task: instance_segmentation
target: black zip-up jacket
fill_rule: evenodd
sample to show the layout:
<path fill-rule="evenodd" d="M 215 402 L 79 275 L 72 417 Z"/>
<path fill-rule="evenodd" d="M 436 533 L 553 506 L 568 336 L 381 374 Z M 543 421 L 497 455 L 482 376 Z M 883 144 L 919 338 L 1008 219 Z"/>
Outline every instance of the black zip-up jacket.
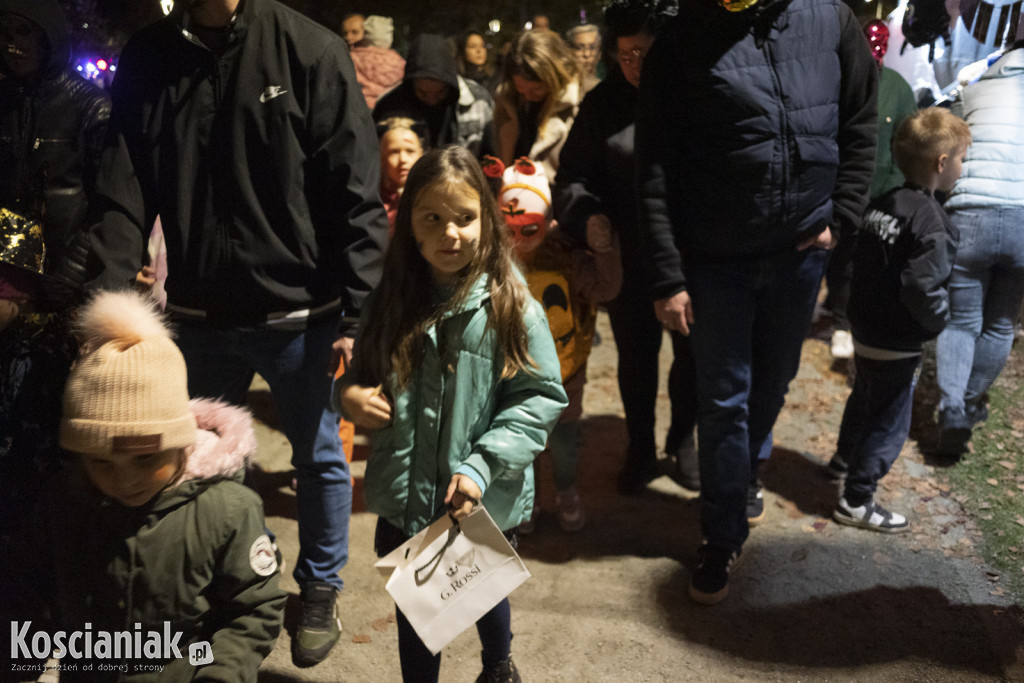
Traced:
<path fill-rule="evenodd" d="M 22 213 L 46 209 L 42 223 L 47 254 L 44 270 L 47 274 L 65 270 L 64 259 L 73 257 L 69 249 L 77 234 L 83 229 L 93 191 L 110 113 L 110 99 L 102 89 L 82 78 L 70 65 L 71 55 L 67 22 L 56 0 L 5 0 L 0 11 L 18 13 L 41 27 L 50 45 L 49 59 L 32 82 L 23 82 L 12 75 L 4 60 L 0 59 L 0 68 L 6 77 L 0 80 L 0 170 L 0 206 Z"/>
<path fill-rule="evenodd" d="M 341 297 L 346 317 L 355 314 L 365 295 L 379 281 L 382 252 L 387 240 L 387 218 L 378 196 L 379 154 L 374 128 L 344 43 L 337 35 L 274 0 L 247 0 L 240 4 L 225 51 L 218 57 L 187 30 L 188 18 L 179 4 L 170 16 L 136 34 L 124 48 L 112 90 L 113 104 L 111 146 L 126 145 L 133 167 L 103 164 L 98 185 L 108 203 L 93 236 L 94 286 L 117 286 L 132 278 L 140 266 L 143 241 L 158 214 L 161 220 L 168 252 L 168 305 L 204 311 L 210 321 L 253 323 L 272 313 L 322 307 Z"/>
<path fill-rule="evenodd" d="M 841 0 L 764 0 L 745 12 L 731 13 L 711 2 L 694 0 L 681 3 L 678 16 L 663 27 L 645 61 L 637 111 L 636 135 L 642 223 L 649 243 L 653 297 L 661 300 L 685 289 L 681 253 L 688 262 L 743 262 L 785 252 L 829 227 L 844 234 L 853 231 L 866 205 L 875 160 L 878 71 L 857 20 Z"/>
<path fill-rule="evenodd" d="M 637 230 L 638 208 L 635 181 L 634 125 L 638 92 L 616 66 L 606 78 L 585 96 L 562 150 L 553 193 L 554 210 L 560 226 L 580 241 L 585 241 L 585 228 L 588 217 L 597 214 L 605 214 L 620 235 L 623 253 L 633 256 L 639 249 Z"/>
<path fill-rule="evenodd" d="M 924 342 L 934 338 L 943 330 L 950 318 L 948 284 L 955 258 L 959 236 L 943 209 L 928 191 L 904 186 L 890 191 L 873 201 L 868 208 L 857 234 L 852 258 L 853 272 L 848 310 L 854 340 L 872 347 L 898 351 L 920 351 Z"/>

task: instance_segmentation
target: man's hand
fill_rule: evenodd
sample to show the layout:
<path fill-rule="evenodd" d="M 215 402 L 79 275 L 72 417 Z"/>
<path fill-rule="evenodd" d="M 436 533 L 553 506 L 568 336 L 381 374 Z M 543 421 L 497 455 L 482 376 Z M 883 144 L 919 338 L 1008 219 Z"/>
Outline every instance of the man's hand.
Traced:
<path fill-rule="evenodd" d="M 684 290 L 666 299 L 654 301 L 654 309 L 656 317 L 665 329 L 678 331 L 685 335 L 690 335 L 690 326 L 694 321 L 693 307 L 688 292 Z"/>
<path fill-rule="evenodd" d="M 802 251 L 812 247 L 815 247 L 827 250 L 833 249 L 837 241 L 834 237 L 832 232 L 828 226 L 822 232 L 815 236 L 814 235 L 798 245 L 797 249 Z"/>
<path fill-rule="evenodd" d="M 351 363 L 354 341 L 354 337 L 342 336 L 337 339 L 332 345 L 332 351 L 330 359 L 330 365 L 328 369 L 329 374 L 332 378 L 335 376 L 340 363 L 343 361 L 346 367 Z"/>
<path fill-rule="evenodd" d="M 590 215 L 587 221 L 586 228 L 586 236 L 588 247 L 595 252 L 605 252 L 612 248 L 613 242 L 612 226 L 607 216 L 600 214 Z"/>
<path fill-rule="evenodd" d="M 480 501 L 482 493 L 479 487 L 470 477 L 460 474 L 454 474 L 447 490 L 445 501 L 452 509 L 452 516 L 457 520 L 462 519 L 469 515 L 475 504 Z"/>

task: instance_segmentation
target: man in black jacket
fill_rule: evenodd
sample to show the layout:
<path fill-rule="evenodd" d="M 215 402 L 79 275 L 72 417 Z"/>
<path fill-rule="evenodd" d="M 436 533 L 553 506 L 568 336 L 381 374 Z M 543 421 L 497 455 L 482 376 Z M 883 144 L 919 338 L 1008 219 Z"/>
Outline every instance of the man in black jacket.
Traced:
<path fill-rule="evenodd" d="M 37 296 L 23 299 L 3 286 L 6 279 L 19 279 L 9 266 L 36 263 L 24 253 L 35 244 L 33 257 L 46 253 L 41 270 L 46 276 L 74 269 L 76 236 L 80 234 L 92 194 L 110 112 L 110 99 L 103 90 L 81 77 L 72 67 L 68 22 L 57 0 L 0 0 L 0 188 L 0 208 L 41 223 L 42 235 L 35 238 L 18 230 L 18 220 L 8 213 L 0 231 L 0 304 L 4 305 L 0 317 L 0 539 L 6 536 L 38 492 L 34 485 L 57 468 L 59 452 L 56 441 L 63 387 L 76 347 L 64 316 L 56 313 L 72 302 L 70 288 L 60 301 Z"/>
<path fill-rule="evenodd" d="M 93 233 L 90 286 L 122 286 L 139 270 L 144 239 L 159 214 L 168 250 L 167 308 L 178 328 L 177 340 L 188 362 L 190 394 L 243 402 L 254 370 L 267 380 L 280 412 L 282 429 L 291 443 L 296 471 L 300 553 L 293 573 L 302 590 L 302 608 L 292 654 L 298 665 L 312 665 L 325 658 L 341 633 L 335 597 L 342 584 L 338 572 L 347 559 L 351 484 L 329 398 L 331 357 L 351 353 L 351 336 L 362 299 L 378 281 L 388 222 L 378 197 L 379 158 L 373 126 L 342 39 L 274 0 L 185 0 L 165 19 L 139 32 L 125 45 L 112 89 L 111 151 L 126 146 L 132 165 L 104 164 L 99 177 L 105 212 Z"/>
<path fill-rule="evenodd" d="M 853 13 L 839 0 L 685 0 L 676 19 L 660 32 L 647 58 L 640 90 L 636 130 L 642 220 L 657 316 L 665 328 L 689 334 L 696 362 L 699 404 L 698 432 L 704 545 L 691 580 L 691 598 L 712 605 L 727 596 L 729 575 L 747 537 L 750 521 L 759 521 L 764 511 L 757 475 L 758 463 L 772 451 L 771 432 L 789 384 L 798 370 L 802 340 L 807 333 L 830 244 L 856 226 L 867 200 L 875 157 L 877 70 Z"/>

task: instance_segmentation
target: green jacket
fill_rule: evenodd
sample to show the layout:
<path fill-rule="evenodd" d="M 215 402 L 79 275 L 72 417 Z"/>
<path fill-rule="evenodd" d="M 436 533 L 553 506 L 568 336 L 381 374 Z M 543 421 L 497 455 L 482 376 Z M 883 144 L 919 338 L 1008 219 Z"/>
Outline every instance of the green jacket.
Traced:
<path fill-rule="evenodd" d="M 883 67 L 880 74 L 878 102 L 878 132 L 875 170 L 870 190 L 870 198 L 874 199 L 903 184 L 904 178 L 892 157 L 891 144 L 896 131 L 907 116 L 916 112 L 918 108 L 913 92 L 907 83 L 899 73 L 887 67 Z"/>
<path fill-rule="evenodd" d="M 62 665 L 76 664 L 77 670 L 61 670 L 60 679 L 64 681 L 168 681 L 255 681 L 257 668 L 273 648 L 281 627 L 285 595 L 278 587 L 279 568 L 275 550 L 266 534 L 261 499 L 241 482 L 246 455 L 255 443 L 249 418 L 242 410 L 210 401 L 192 401 L 201 429 L 215 430 L 221 437 L 202 439 L 189 457 L 182 481 L 139 508 L 127 508 L 101 495 L 87 480 L 77 461 L 54 482 L 42 507 L 40 544 L 57 625 L 46 630 L 92 631 L 95 643 L 98 631 L 136 631 L 135 624 L 141 624 L 142 643 L 151 630 L 162 634 L 168 621 L 170 633 L 182 632 L 177 644 L 183 658 L 79 659 L 64 657 Z M 213 662 L 197 668 L 189 664 L 189 643 L 210 641 Z M 126 665 L 127 673 L 100 669 L 101 663 Z M 141 668 L 163 664 L 162 672 L 145 672 Z M 249 437 L 232 430 L 247 426 Z M 92 672 L 84 671 L 86 661 L 92 664 Z M 30 633 L 44 627 L 34 623 Z"/>
<path fill-rule="evenodd" d="M 374 432 L 364 480 L 366 507 L 412 536 L 430 524 L 444 509 L 444 498 L 453 473 L 470 476 L 483 491 L 482 503 L 501 530 L 512 528 L 529 516 L 534 494 L 533 460 L 545 446 L 549 434 L 567 403 L 561 380 L 560 367 L 545 315 L 539 304 L 531 298 L 524 313 L 530 353 L 538 368 L 521 371 L 511 378 L 500 380 L 503 363 L 493 330 L 487 328 L 490 294 L 487 276 L 477 282 L 461 310 L 452 312 L 427 331 L 423 354 L 406 389 L 386 392 L 392 399 L 393 421 L 388 427 Z M 335 405 L 342 386 L 369 383 L 360 379 L 360 340 L 357 334 L 353 364 L 335 387 Z"/>

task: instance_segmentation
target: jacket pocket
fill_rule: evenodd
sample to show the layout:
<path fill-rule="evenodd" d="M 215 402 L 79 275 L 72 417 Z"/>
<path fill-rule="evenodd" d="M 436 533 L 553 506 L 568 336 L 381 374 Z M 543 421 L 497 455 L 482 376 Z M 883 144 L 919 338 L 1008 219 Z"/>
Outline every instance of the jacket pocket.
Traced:
<path fill-rule="evenodd" d="M 835 188 L 839 163 L 839 151 L 837 142 L 832 138 L 813 136 L 793 136 L 796 153 L 794 179 L 799 196 L 801 206 L 815 206 L 832 195 Z"/>

